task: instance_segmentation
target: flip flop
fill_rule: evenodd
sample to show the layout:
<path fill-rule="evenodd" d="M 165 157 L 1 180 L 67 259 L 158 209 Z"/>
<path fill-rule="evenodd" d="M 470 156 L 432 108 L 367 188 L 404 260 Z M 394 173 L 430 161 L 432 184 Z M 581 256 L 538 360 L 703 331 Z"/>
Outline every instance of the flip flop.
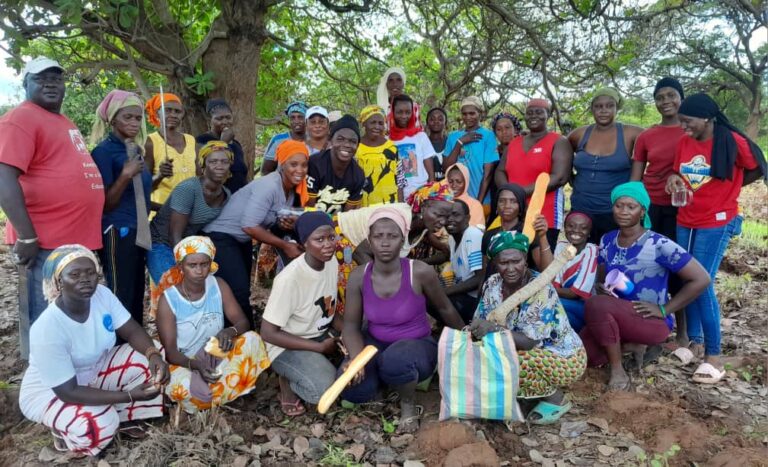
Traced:
<path fill-rule="evenodd" d="M 692 380 L 697 383 L 704 384 L 716 384 L 722 380 L 726 373 L 724 370 L 719 370 L 711 364 L 706 362 L 699 365 L 695 371 Z"/>
<path fill-rule="evenodd" d="M 66 444 L 66 443 L 63 437 L 54 431 L 52 429 L 51 433 L 53 437 L 53 445 L 55 449 L 60 452 L 68 452 L 70 451 Z"/>
<path fill-rule="evenodd" d="M 147 437 L 147 433 L 145 427 L 138 422 L 134 423 L 130 422 L 126 422 L 130 424 L 125 424 L 118 429 L 118 432 L 122 435 L 127 437 L 131 439 L 138 440 L 143 439 Z"/>
<path fill-rule="evenodd" d="M 400 419 L 397 424 L 397 433 L 413 433 L 419 429 L 419 423 L 422 415 L 424 411 L 424 407 L 420 405 L 415 405 L 416 415 L 411 416 L 403 419 Z M 411 429 L 410 428 L 415 423 L 415 428 Z"/>
<path fill-rule="evenodd" d="M 572 404 L 569 400 L 565 400 L 565 402 L 560 405 L 554 404 L 544 401 L 539 402 L 531 411 L 528 416 L 528 422 L 537 425 L 548 425 L 556 422 L 566 413 L 572 408 Z M 530 421 L 531 414 L 538 414 L 539 418 Z"/>
<path fill-rule="evenodd" d="M 693 353 L 689 348 L 685 347 L 679 347 L 673 351 L 672 355 L 676 357 L 681 361 L 683 365 L 688 365 L 695 357 Z"/>
<path fill-rule="evenodd" d="M 302 415 L 306 412 L 306 408 L 302 403 L 301 399 L 297 398 L 295 402 L 288 402 L 284 401 L 278 397 L 281 406 L 281 410 L 283 414 L 290 417 L 294 417 Z"/>

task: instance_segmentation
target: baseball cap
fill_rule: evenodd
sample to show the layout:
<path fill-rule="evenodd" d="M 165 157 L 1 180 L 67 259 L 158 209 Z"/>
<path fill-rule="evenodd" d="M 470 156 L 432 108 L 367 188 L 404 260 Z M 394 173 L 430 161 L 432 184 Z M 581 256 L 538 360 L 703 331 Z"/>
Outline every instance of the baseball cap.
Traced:
<path fill-rule="evenodd" d="M 320 115 L 328 119 L 329 117 L 328 111 L 323 107 L 319 106 L 313 106 L 308 109 L 306 113 L 306 118 L 307 120 L 313 116 L 316 115 Z"/>
<path fill-rule="evenodd" d="M 27 62 L 23 70 L 22 77 L 26 77 L 27 74 L 36 74 L 48 69 L 55 68 L 63 72 L 64 68 L 56 61 L 46 57 L 37 57 Z"/>

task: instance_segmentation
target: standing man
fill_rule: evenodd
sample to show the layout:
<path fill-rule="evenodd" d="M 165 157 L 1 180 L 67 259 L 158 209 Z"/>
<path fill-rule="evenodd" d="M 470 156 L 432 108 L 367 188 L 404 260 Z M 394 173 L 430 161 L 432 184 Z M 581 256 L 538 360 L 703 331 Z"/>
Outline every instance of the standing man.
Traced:
<path fill-rule="evenodd" d="M 0 206 L 8 217 L 5 242 L 13 245 L 13 258 L 19 268 L 21 286 L 19 299 L 21 319 L 22 358 L 26 358 L 28 326 L 48 307 L 42 291 L 42 265 L 54 249 L 65 244 L 81 244 L 94 251 L 102 248 L 101 220 L 105 197 L 102 177 L 89 152 L 82 136 L 74 124 L 60 112 L 65 92 L 64 70 L 56 61 L 40 56 L 26 64 L 23 73 L 23 85 L 26 92 L 26 100 L 0 118 Z"/>
<path fill-rule="evenodd" d="M 304 102 L 296 101 L 289 104 L 285 110 L 285 114 L 288 118 L 289 122 L 289 131 L 275 135 L 269 142 L 265 151 L 261 168 L 261 175 L 266 175 L 276 170 L 278 165 L 276 158 L 276 149 L 284 140 L 291 139 L 304 142 L 306 135 L 306 121 L 305 117 L 308 107 Z"/>

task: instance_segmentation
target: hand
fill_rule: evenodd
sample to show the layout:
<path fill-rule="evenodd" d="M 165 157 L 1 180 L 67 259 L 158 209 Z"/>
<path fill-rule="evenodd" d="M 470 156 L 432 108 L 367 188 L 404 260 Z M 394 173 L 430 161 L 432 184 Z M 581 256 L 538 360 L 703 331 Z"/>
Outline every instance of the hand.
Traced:
<path fill-rule="evenodd" d="M 160 394 L 160 389 L 151 382 L 147 382 L 149 383 L 144 383 L 132 389 L 128 392 L 132 401 L 144 401 L 153 399 Z"/>
<path fill-rule="evenodd" d="M 278 218 L 278 224 L 281 229 L 287 231 L 293 231 L 295 227 L 295 223 L 298 217 L 299 216 L 286 216 Z"/>
<path fill-rule="evenodd" d="M 203 364 L 200 360 L 193 359 L 190 363 L 190 370 L 196 371 L 200 374 L 204 381 L 210 384 L 217 382 L 220 376 L 215 374 Z"/>
<path fill-rule="evenodd" d="M 157 354 L 153 354 L 149 360 L 150 372 L 153 377 L 153 384 L 158 388 L 167 384 L 170 378 L 170 372 L 167 364 L 161 355 Z"/>
<path fill-rule="evenodd" d="M 361 383 L 365 377 L 365 366 L 359 371 L 357 372 L 353 378 L 350 383 L 351 386 L 357 385 Z M 346 371 L 350 365 L 352 358 L 346 360 L 342 363 L 341 368 L 342 372 Z"/>
<path fill-rule="evenodd" d="M 160 178 L 168 178 L 173 176 L 173 161 L 170 159 L 162 161 L 159 167 L 159 174 Z"/>
<path fill-rule="evenodd" d="M 636 312 L 644 318 L 665 318 L 659 306 L 655 304 L 647 302 L 637 301 L 633 301 L 633 306 Z"/>
<path fill-rule="evenodd" d="M 224 352 L 229 352 L 234 346 L 234 338 L 235 330 L 231 327 L 223 329 L 217 333 L 216 337 L 218 340 L 220 349 Z"/>
<path fill-rule="evenodd" d="M 674 192 L 685 188 L 685 183 L 681 177 L 677 174 L 673 174 L 668 177 L 665 187 L 665 192 L 670 195 Z"/>
<path fill-rule="evenodd" d="M 484 319 L 473 319 L 470 326 L 470 330 L 472 334 L 475 339 L 479 340 L 489 333 L 498 331 L 500 327 L 494 323 Z"/>
<path fill-rule="evenodd" d="M 221 133 L 220 140 L 229 143 L 233 140 L 235 135 L 234 134 L 233 130 L 228 127 L 223 129 Z"/>
<path fill-rule="evenodd" d="M 543 214 L 539 214 L 534 218 L 533 227 L 537 237 L 541 238 L 542 236 L 546 236 L 549 226 L 546 218 Z"/>
<path fill-rule="evenodd" d="M 465 134 L 459 139 L 463 144 L 467 144 L 479 141 L 482 139 L 482 135 L 479 133 L 475 131 L 470 131 Z"/>
<path fill-rule="evenodd" d="M 303 252 L 302 248 L 296 243 L 292 242 L 287 242 L 286 246 L 283 249 L 283 251 L 288 258 L 293 259 L 301 255 Z"/>
<path fill-rule="evenodd" d="M 144 170 L 144 161 L 141 159 L 135 159 L 125 162 L 121 175 L 129 179 L 131 179 L 136 175 L 140 173 Z"/>
<path fill-rule="evenodd" d="M 30 243 L 24 243 L 17 241 L 13 247 L 13 260 L 18 265 L 30 268 L 34 266 L 36 257 L 39 251 L 39 245 L 38 241 Z"/>
<path fill-rule="evenodd" d="M 318 352 L 327 355 L 331 355 L 335 353 L 338 349 L 338 343 L 339 339 L 334 337 L 329 337 L 319 343 L 320 345 Z"/>
<path fill-rule="evenodd" d="M 604 285 L 603 283 L 599 283 L 595 284 L 595 291 L 597 295 L 599 295 L 616 296 L 610 292 Z"/>

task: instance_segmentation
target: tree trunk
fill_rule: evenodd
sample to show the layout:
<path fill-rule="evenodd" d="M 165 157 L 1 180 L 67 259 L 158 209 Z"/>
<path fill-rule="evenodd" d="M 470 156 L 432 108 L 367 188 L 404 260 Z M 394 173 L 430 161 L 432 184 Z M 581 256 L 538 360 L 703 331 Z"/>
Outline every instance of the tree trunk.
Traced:
<path fill-rule="evenodd" d="M 747 122 L 744 131 L 747 136 L 754 141 L 757 141 L 759 134 L 760 125 L 765 111 L 761 111 L 762 97 L 762 91 L 759 81 L 752 94 L 752 98 L 747 107 L 749 112 Z"/>

